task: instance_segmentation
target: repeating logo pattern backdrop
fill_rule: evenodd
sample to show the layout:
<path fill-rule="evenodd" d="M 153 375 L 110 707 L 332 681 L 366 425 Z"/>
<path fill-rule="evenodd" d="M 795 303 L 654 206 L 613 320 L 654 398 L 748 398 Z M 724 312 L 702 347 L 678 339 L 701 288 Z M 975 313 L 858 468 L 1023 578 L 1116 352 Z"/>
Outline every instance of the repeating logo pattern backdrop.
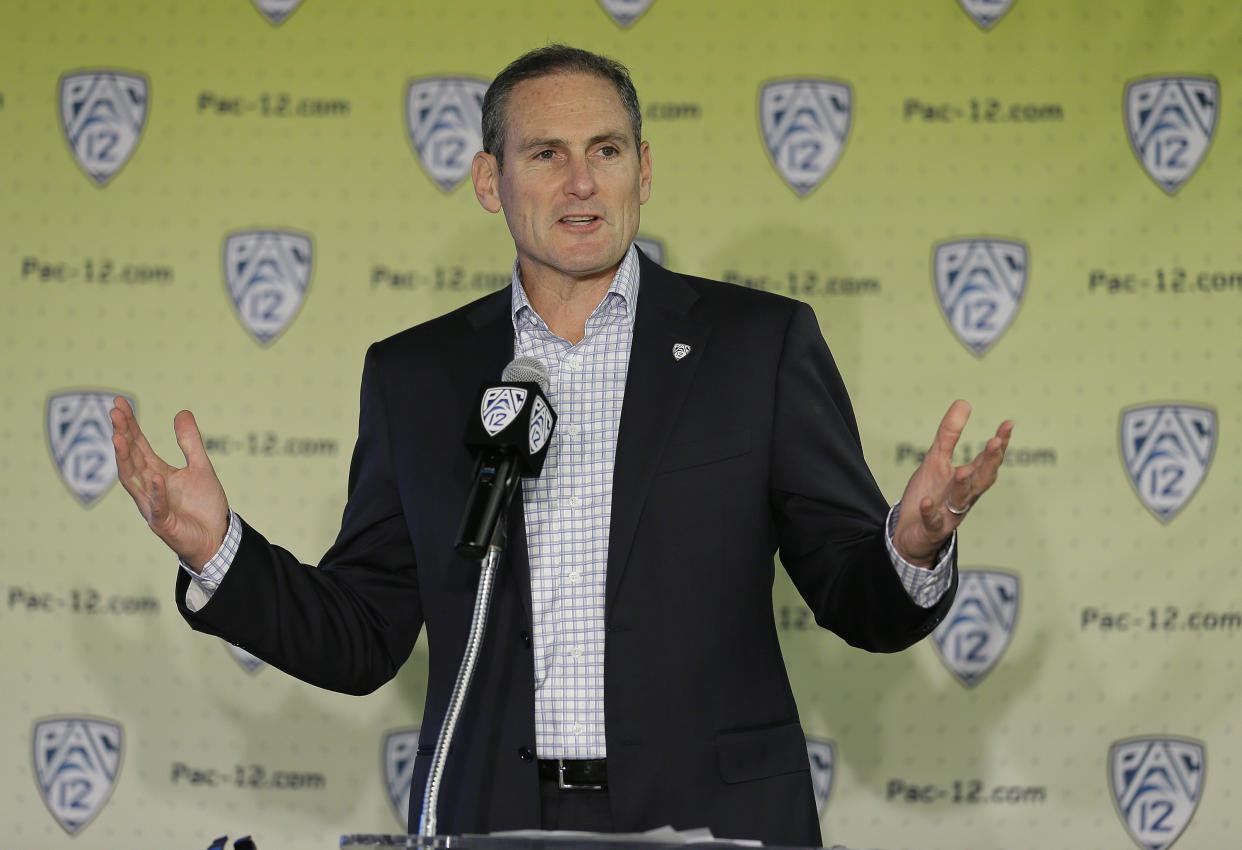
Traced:
<path fill-rule="evenodd" d="M 209 4 L 19 5 L 0 33 L 3 332 L 3 638 L 4 824 L 21 847 L 203 846 L 220 834 L 253 834 L 260 847 L 334 846 L 340 833 L 404 830 L 427 662 L 422 644 L 393 683 L 362 699 L 303 686 L 241 649 L 189 631 L 174 608 L 175 564 L 117 484 L 107 409 L 116 394 L 129 398 L 164 457 L 179 459 L 170 419 L 192 408 L 234 508 L 275 540 L 313 563 L 333 539 L 342 509 L 362 355 L 368 343 L 508 284 L 513 256 L 504 221 L 479 210 L 468 183 L 486 81 L 520 51 L 555 38 L 609 53 L 633 68 L 656 170 L 639 244 L 667 267 L 810 301 L 851 390 L 870 464 L 886 493 L 896 499 L 952 398 L 967 397 L 976 407 L 957 460 L 971 458 L 1003 417 L 1019 423 L 1002 481 L 964 527 L 958 600 L 935 634 L 905 654 L 867 656 L 819 629 L 787 580 L 779 579 L 773 606 L 808 736 L 808 771 L 828 843 L 896 848 L 1228 847 L 1238 833 L 1237 641 L 1242 638 L 1237 496 L 1242 479 L 1238 338 L 1242 335 L 1242 134 L 1237 123 L 1242 7 L 1144 0 L 952 0 L 755 4 L 660 0 L 550 0 L 537 4 L 311 0 L 233 0 Z M 487 410 L 501 424 L 519 401 L 496 397 Z"/>

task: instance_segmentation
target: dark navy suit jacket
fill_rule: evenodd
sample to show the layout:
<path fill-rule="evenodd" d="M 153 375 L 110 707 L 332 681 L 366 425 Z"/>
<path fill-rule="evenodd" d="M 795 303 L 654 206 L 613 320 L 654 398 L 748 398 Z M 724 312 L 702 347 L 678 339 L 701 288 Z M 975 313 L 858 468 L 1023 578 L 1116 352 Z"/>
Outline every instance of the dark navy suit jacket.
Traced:
<path fill-rule="evenodd" d="M 641 257 L 641 283 L 616 455 L 606 594 L 605 712 L 610 801 L 617 830 L 708 826 L 718 835 L 800 846 L 821 842 L 804 738 L 778 642 L 771 595 L 775 552 L 818 621 L 853 645 L 874 651 L 898 651 L 928 634 L 948 611 L 952 590 L 931 610 L 914 605 L 894 574 L 881 534 L 887 506 L 864 461 L 850 401 L 810 307 L 779 296 L 675 274 Z M 300 679 L 338 691 L 367 694 L 393 677 L 426 627 L 430 672 L 411 797 L 411 825 L 417 824 L 429 758 L 451 692 L 471 619 L 478 570 L 453 552 L 453 543 L 473 468 L 461 438 L 481 384 L 498 378 L 514 351 L 507 289 L 371 346 L 363 373 L 359 430 L 340 535 L 317 569 L 307 567 L 246 525 L 235 562 L 209 604 L 196 613 L 181 611 L 194 628 L 224 637 Z M 540 812 L 536 767 L 529 573 L 520 498 L 511 510 L 508 557 L 497 579 L 488 631 L 445 775 L 438 825 L 444 834 L 538 827 Z M 681 361 L 671 355 L 676 342 L 692 347 Z M 187 577 L 181 575 L 176 598 L 183 601 Z"/>

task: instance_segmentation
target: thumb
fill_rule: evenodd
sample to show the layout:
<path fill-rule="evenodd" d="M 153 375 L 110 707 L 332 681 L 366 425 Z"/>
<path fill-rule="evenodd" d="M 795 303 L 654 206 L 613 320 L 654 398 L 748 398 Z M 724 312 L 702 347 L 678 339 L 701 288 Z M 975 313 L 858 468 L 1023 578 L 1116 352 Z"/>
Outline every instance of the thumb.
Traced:
<path fill-rule="evenodd" d="M 210 469 L 212 466 L 205 449 L 199 429 L 192 413 L 187 410 L 182 410 L 174 417 L 174 429 L 178 444 L 189 466 Z"/>

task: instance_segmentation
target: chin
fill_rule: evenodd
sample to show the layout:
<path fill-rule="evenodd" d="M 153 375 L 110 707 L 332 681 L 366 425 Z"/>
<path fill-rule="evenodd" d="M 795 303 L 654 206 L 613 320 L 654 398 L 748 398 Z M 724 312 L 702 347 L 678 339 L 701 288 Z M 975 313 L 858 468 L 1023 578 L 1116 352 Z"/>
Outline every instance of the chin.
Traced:
<path fill-rule="evenodd" d="M 628 244 L 624 246 L 613 246 L 606 250 L 596 249 L 590 251 L 568 252 L 564 255 L 562 267 L 576 274 L 588 275 L 609 269 L 619 264 L 624 258 Z"/>

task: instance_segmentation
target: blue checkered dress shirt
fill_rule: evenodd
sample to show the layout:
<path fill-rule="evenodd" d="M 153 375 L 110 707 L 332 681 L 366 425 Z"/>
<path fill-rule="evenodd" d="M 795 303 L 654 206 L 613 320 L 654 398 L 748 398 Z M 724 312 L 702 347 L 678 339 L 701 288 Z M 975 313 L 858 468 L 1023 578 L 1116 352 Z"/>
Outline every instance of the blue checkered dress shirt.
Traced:
<path fill-rule="evenodd" d="M 587 320 L 583 339 L 574 345 L 554 334 L 531 306 L 522 287 L 518 263 L 514 264 L 511 293 L 515 356 L 535 357 L 547 365 L 550 377 L 549 400 L 559 417 L 540 478 L 523 479 L 523 501 L 530 568 L 535 686 L 536 741 L 539 758 L 605 758 L 604 697 L 604 606 L 614 460 L 640 284 L 637 251 L 631 246 L 602 301 Z M 903 561 L 891 544 L 898 506 L 888 516 L 888 551 L 903 585 L 915 603 L 929 608 L 941 598 L 951 582 L 950 563 L 956 535 L 947 543 L 934 570 L 923 569 Z M 222 549 L 193 579 L 187 592 L 187 607 L 196 611 L 208 601 L 234 557 L 242 529 L 233 513 Z"/>

